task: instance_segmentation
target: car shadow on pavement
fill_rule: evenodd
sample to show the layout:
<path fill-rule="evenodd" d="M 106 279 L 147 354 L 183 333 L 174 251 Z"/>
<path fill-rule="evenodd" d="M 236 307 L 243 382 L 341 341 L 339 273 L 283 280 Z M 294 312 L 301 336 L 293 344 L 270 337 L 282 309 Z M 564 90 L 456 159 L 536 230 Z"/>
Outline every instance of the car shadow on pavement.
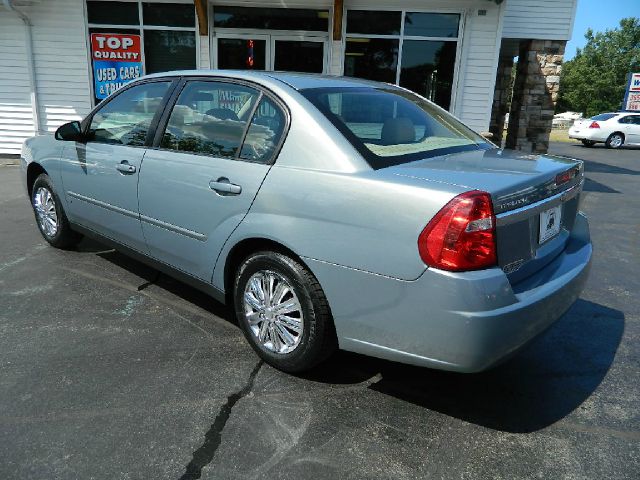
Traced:
<path fill-rule="evenodd" d="M 143 290 L 152 284 L 210 313 L 231 323 L 237 324 L 230 309 L 203 292 L 160 272 L 149 266 L 129 257 L 124 254 L 103 245 L 93 240 L 84 238 L 76 250 L 83 252 L 94 253 L 103 259 L 141 278 L 143 282 L 138 286 L 138 290 Z"/>
<path fill-rule="evenodd" d="M 584 160 L 583 158 L 585 172 L 588 176 L 589 173 L 608 173 L 612 174 L 633 175 L 640 175 L 640 171 L 608 164 L 598 162 L 590 160 Z"/>
<path fill-rule="evenodd" d="M 611 366 L 623 334 L 625 318 L 623 312 L 581 298 L 559 321 L 510 360 L 485 372 L 474 374 L 462 374 L 406 365 L 347 352 L 339 351 L 327 361 L 308 372 L 298 375 L 299 379 L 326 384 L 360 384 L 365 388 L 468 422 L 505 432 L 520 433 L 536 431 L 551 425 L 577 409 L 599 386 Z M 93 251 L 106 260 L 198 307 L 231 323 L 236 324 L 232 311 L 206 294 L 165 275 L 158 276 L 155 270 L 118 252 L 85 239 L 80 245 L 82 251 Z"/>
<path fill-rule="evenodd" d="M 305 376 L 309 379 L 331 383 L 351 383 L 360 382 L 379 373 L 382 379 L 370 385 L 370 389 L 462 420 L 496 430 L 515 433 L 533 432 L 551 425 L 577 409 L 599 386 L 611 366 L 624 330 L 624 316 L 622 312 L 585 300 L 578 300 L 574 306 L 553 326 L 510 360 L 488 371 L 475 374 L 461 374 L 409 366 L 341 352 L 328 362 Z"/>

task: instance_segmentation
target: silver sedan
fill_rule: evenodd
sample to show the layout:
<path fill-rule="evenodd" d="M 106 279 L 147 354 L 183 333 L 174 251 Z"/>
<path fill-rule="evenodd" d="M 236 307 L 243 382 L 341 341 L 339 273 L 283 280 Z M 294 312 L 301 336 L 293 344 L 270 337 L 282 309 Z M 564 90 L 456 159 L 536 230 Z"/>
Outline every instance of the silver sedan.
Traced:
<path fill-rule="evenodd" d="M 238 323 L 254 350 L 269 364 L 291 373 L 313 367 L 338 348 L 411 364 L 464 372 L 482 371 L 516 351 L 560 317 L 578 297 L 587 277 L 592 251 L 587 220 L 578 208 L 584 173 L 581 161 L 549 156 L 533 156 L 500 150 L 434 104 L 400 87 L 352 79 L 280 73 L 187 71 L 147 76 L 124 87 L 97 106 L 83 121 L 65 124 L 52 136 L 33 137 L 24 144 L 22 159 L 25 185 L 42 235 L 54 247 L 70 248 L 84 235 L 95 237 L 234 306 Z"/>

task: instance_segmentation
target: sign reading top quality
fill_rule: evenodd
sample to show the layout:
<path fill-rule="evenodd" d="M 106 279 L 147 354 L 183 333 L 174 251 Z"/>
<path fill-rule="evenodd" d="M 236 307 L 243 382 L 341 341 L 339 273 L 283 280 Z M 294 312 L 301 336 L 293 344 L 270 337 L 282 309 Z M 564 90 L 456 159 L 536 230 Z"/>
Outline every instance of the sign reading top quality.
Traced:
<path fill-rule="evenodd" d="M 629 81 L 626 92 L 625 98 L 623 104 L 623 109 L 630 111 L 640 111 L 640 73 L 633 73 L 629 75 Z"/>
<path fill-rule="evenodd" d="M 96 98 L 103 99 L 119 88 L 142 75 L 141 44 L 139 35 L 100 33 L 92 33 L 91 38 L 91 45 L 95 94 Z"/>

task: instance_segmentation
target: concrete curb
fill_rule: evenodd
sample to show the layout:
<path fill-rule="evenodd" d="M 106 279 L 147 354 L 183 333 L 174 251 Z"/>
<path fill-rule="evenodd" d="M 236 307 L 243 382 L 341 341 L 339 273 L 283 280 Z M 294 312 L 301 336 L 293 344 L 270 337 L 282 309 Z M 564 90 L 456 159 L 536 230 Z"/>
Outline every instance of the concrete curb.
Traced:
<path fill-rule="evenodd" d="M 15 166 L 20 165 L 20 159 L 19 155 L 0 155 L 0 166 Z"/>

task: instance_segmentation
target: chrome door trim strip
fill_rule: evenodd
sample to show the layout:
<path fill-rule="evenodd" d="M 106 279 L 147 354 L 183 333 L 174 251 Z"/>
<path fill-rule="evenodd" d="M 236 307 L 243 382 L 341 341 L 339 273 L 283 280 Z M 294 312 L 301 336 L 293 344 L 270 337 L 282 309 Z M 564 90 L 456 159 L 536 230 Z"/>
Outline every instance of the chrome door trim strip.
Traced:
<path fill-rule="evenodd" d="M 199 241 L 203 242 L 207 240 L 207 236 L 203 234 L 186 229 L 169 223 L 164 222 L 154 218 L 143 215 L 140 215 L 140 220 L 147 223 L 157 227 L 165 229 Z"/>
<path fill-rule="evenodd" d="M 82 195 L 72 191 L 67 191 L 68 195 L 76 199 L 81 200 L 111 211 L 122 214 L 129 217 L 138 219 L 139 217 L 138 213 L 119 207 L 113 205 L 105 202 L 100 201 L 96 199 Z"/>
<path fill-rule="evenodd" d="M 521 221 L 545 210 L 554 207 L 575 197 L 581 192 L 585 180 L 581 180 L 579 183 L 568 189 L 552 196 L 526 206 L 512 210 L 496 215 L 496 226 L 502 226 L 512 224 Z"/>

